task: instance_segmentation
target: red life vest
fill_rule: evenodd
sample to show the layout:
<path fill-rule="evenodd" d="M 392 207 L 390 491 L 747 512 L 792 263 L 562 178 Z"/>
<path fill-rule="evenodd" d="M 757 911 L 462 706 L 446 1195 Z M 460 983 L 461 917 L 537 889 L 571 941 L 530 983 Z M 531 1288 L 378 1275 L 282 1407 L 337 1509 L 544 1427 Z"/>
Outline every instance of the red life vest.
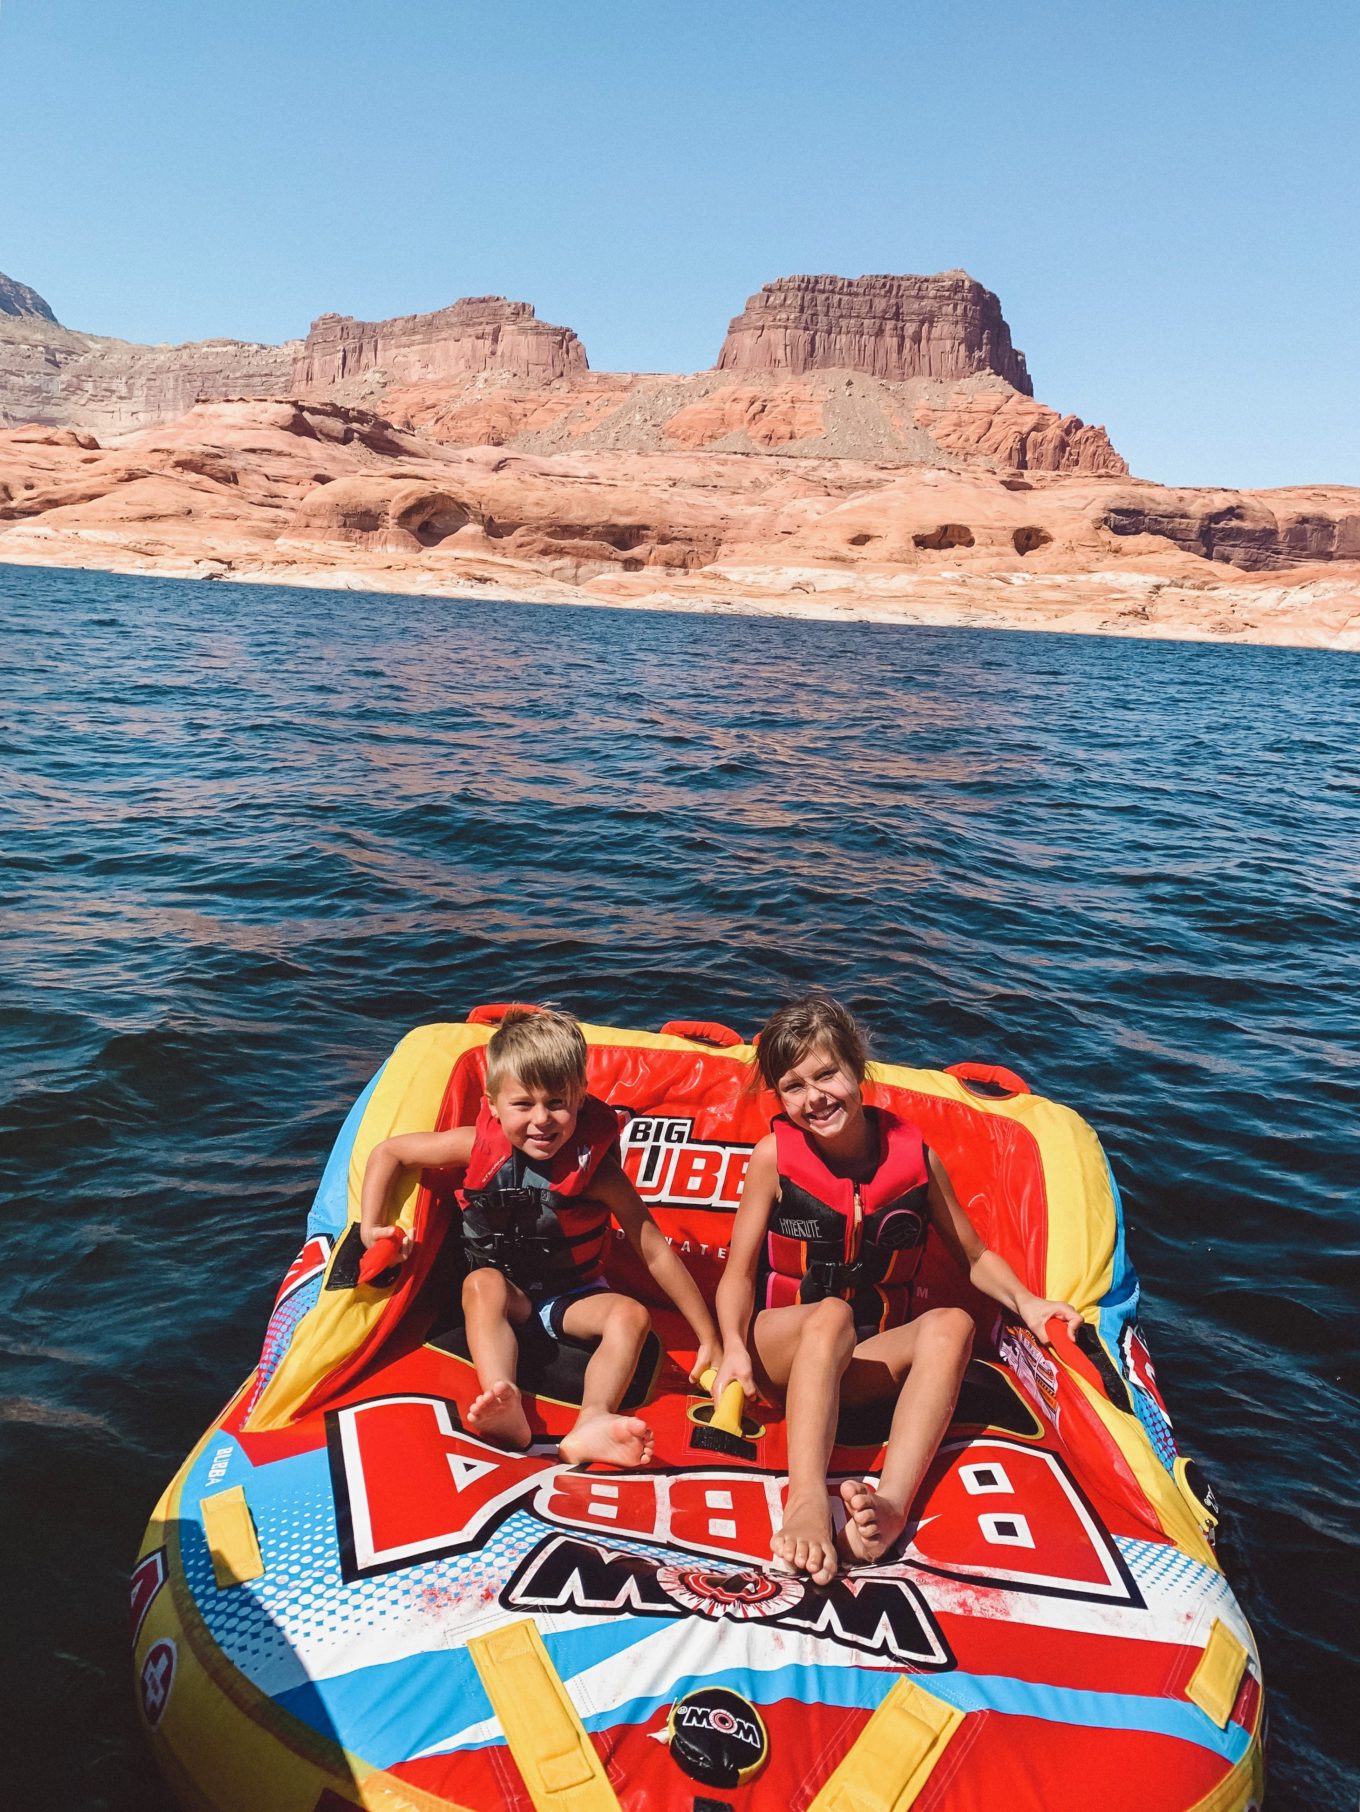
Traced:
<path fill-rule="evenodd" d="M 880 1158 L 871 1176 L 864 1180 L 836 1174 L 828 1167 L 814 1139 L 781 1114 L 773 1121 L 780 1196 L 772 1211 L 762 1257 L 759 1294 L 761 1307 L 778 1307 L 836 1297 L 851 1302 L 860 1336 L 906 1321 L 910 1313 L 912 1287 L 923 1260 L 930 1223 L 928 1204 L 929 1176 L 922 1133 L 916 1125 L 882 1109 L 867 1108 L 871 1123 L 877 1123 Z"/>
<path fill-rule="evenodd" d="M 601 1273 L 610 1220 L 608 1208 L 587 1193 L 600 1165 L 618 1147 L 619 1121 L 613 1109 L 592 1096 L 584 1098 L 572 1135 L 542 1168 L 512 1146 L 484 1099 L 476 1124 L 474 1146 L 458 1197 L 462 1211 L 462 1232 L 469 1268 L 492 1265 L 529 1293 L 553 1296 L 592 1283 Z"/>

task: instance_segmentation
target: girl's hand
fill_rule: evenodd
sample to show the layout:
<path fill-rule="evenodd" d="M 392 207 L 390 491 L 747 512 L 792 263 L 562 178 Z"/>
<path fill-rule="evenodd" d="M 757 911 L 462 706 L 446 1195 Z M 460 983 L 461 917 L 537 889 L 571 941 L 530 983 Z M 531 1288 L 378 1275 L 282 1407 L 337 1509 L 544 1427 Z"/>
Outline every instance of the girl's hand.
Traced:
<path fill-rule="evenodd" d="M 711 1394 L 715 1405 L 720 1401 L 723 1391 L 728 1384 L 735 1380 L 740 1382 L 747 1401 L 754 1401 L 757 1395 L 750 1355 L 744 1346 L 724 1348 Z"/>
<path fill-rule="evenodd" d="M 1074 1338 L 1083 1323 L 1083 1317 L 1069 1303 L 1046 1300 L 1035 1297 L 1030 1299 L 1021 1309 L 1022 1317 L 1028 1329 L 1043 1346 L 1051 1345 L 1046 1324 L 1052 1318 L 1059 1318 L 1064 1322 L 1070 1335 Z"/>
<path fill-rule="evenodd" d="M 692 1368 L 689 1374 L 689 1382 L 694 1383 L 699 1382 L 704 1372 L 711 1368 L 717 1371 L 721 1366 L 723 1355 L 722 1343 L 719 1338 L 715 1335 L 701 1342 Z"/>

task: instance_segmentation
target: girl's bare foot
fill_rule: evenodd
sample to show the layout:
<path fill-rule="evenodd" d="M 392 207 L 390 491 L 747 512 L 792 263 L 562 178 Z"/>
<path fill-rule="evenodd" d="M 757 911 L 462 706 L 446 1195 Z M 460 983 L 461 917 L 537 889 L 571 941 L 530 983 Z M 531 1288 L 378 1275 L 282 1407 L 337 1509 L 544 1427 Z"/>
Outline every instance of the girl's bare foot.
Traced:
<path fill-rule="evenodd" d="M 526 1449 L 531 1442 L 531 1430 L 523 1407 L 520 1389 L 508 1381 L 502 1380 L 491 1385 L 477 1396 L 469 1407 L 466 1420 L 470 1431 L 499 1445 L 514 1449 Z"/>
<path fill-rule="evenodd" d="M 821 1492 L 815 1497 L 787 1500 L 782 1527 L 772 1538 L 771 1551 L 778 1570 L 806 1574 L 815 1585 L 826 1585 L 837 1574 L 838 1562 L 832 1530 L 829 1506 L 825 1493 Z"/>
<path fill-rule="evenodd" d="M 871 1564 L 884 1558 L 901 1537 L 907 1521 L 906 1510 L 888 1501 L 866 1480 L 845 1480 L 839 1489 L 846 1508 L 846 1522 L 837 1543 L 843 1557 L 852 1563 Z"/>
<path fill-rule="evenodd" d="M 600 1413 L 580 1420 L 559 1444 L 558 1451 L 561 1458 L 571 1464 L 595 1461 L 622 1467 L 644 1466 L 651 1460 L 654 1436 L 649 1424 L 639 1418 L 612 1413 Z"/>

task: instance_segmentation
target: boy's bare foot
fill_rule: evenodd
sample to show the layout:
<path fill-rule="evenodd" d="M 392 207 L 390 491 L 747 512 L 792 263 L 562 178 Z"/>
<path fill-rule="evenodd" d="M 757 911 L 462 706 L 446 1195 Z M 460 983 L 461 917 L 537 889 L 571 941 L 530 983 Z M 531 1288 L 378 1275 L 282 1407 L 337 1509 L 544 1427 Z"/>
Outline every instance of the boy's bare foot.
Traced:
<path fill-rule="evenodd" d="M 845 1480 L 839 1489 L 846 1508 L 846 1523 L 836 1543 L 844 1559 L 853 1563 L 871 1564 L 884 1558 L 901 1537 L 907 1521 L 907 1511 L 883 1498 L 871 1484 L 862 1480 Z"/>
<path fill-rule="evenodd" d="M 520 1391 L 513 1383 L 503 1380 L 491 1385 L 475 1398 L 467 1411 L 467 1425 L 470 1431 L 499 1445 L 515 1449 L 527 1449 L 532 1438 Z"/>
<path fill-rule="evenodd" d="M 782 1526 L 772 1539 L 771 1550 L 776 1570 L 806 1574 L 815 1585 L 827 1585 L 839 1569 L 826 1494 L 822 1492 L 815 1498 L 787 1500 Z"/>
<path fill-rule="evenodd" d="M 636 1467 L 646 1465 L 652 1457 L 654 1435 L 648 1424 L 639 1418 L 612 1413 L 604 1413 L 581 1419 L 559 1444 L 558 1451 L 561 1458 L 571 1464 L 595 1461 L 622 1467 Z"/>

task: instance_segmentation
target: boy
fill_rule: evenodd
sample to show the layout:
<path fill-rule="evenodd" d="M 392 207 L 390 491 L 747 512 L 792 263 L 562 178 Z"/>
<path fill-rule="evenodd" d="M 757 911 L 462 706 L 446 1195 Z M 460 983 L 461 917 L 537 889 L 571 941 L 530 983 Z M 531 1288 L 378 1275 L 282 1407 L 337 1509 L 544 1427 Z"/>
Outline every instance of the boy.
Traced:
<path fill-rule="evenodd" d="M 386 1196 L 401 1166 L 460 1167 L 466 1172 L 459 1194 L 469 1266 L 461 1291 L 469 1349 L 482 1389 L 466 1414 L 469 1430 L 508 1449 L 525 1448 L 532 1437 L 516 1379 L 519 1327 L 536 1314 L 552 1334 L 599 1341 L 586 1368 L 580 1416 L 558 1449 L 568 1463 L 599 1461 L 626 1467 L 645 1465 L 651 1457 L 653 1435 L 645 1421 L 617 1413 L 651 1325 L 645 1305 L 608 1289 L 602 1265 L 612 1216 L 654 1279 L 687 1320 L 699 1348 L 690 1379 L 718 1361 L 720 1346 L 714 1321 L 691 1275 L 667 1242 L 619 1165 L 617 1116 L 586 1092 L 586 1044 L 576 1019 L 557 1011 L 510 1008 L 487 1044 L 486 1094 L 476 1125 L 446 1131 L 400 1135 L 380 1142 L 368 1157 L 361 1193 L 361 1236 L 367 1248 L 382 1230 Z"/>

